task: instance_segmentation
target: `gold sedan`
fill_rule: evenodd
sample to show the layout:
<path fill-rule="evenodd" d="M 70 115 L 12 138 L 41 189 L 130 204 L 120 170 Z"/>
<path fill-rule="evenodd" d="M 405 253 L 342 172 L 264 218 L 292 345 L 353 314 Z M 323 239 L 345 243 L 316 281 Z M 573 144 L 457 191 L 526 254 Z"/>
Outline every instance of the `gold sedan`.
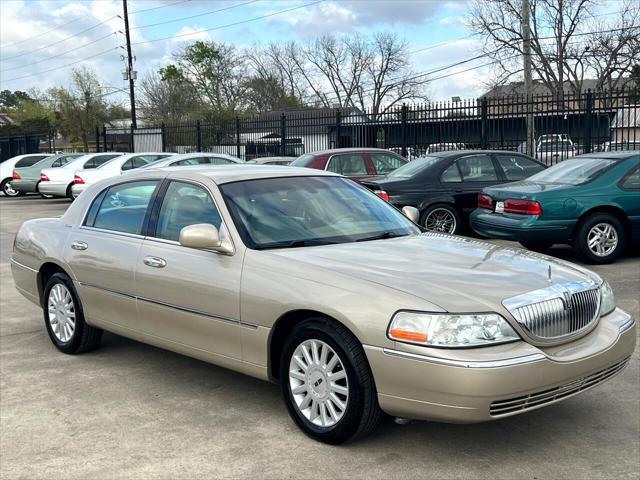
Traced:
<path fill-rule="evenodd" d="M 609 379 L 624 368 L 635 346 L 635 320 L 618 308 L 608 283 L 589 270 L 557 259 L 448 234 L 424 233 L 415 224 L 416 210 L 405 207 L 405 215 L 364 188 L 341 176 L 301 168 L 248 165 L 228 167 L 148 170 L 98 182 L 87 189 L 62 217 L 27 221 L 17 233 L 11 264 L 16 287 L 26 298 L 43 307 L 46 328 L 56 348 L 71 355 L 96 348 L 105 330 L 279 383 L 292 418 L 305 433 L 327 443 L 343 443 L 375 430 L 384 412 L 397 417 L 452 422 L 479 422 L 515 415 L 565 399 Z"/>

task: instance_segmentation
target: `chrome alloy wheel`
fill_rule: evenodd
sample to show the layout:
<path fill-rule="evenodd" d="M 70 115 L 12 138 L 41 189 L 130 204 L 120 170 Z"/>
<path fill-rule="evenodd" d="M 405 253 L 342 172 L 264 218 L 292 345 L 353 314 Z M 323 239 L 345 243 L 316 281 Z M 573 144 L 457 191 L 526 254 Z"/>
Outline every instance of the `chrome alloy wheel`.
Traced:
<path fill-rule="evenodd" d="M 13 189 L 10 182 L 6 182 L 3 188 L 3 190 L 6 196 L 12 197 L 17 196 L 19 192 Z"/>
<path fill-rule="evenodd" d="M 428 213 L 425 219 L 425 228 L 430 231 L 449 233 L 453 233 L 456 228 L 456 220 L 453 214 L 447 208 L 436 208 Z"/>
<path fill-rule="evenodd" d="M 75 314 L 75 307 L 72 296 L 66 286 L 60 283 L 56 283 L 51 289 L 48 298 L 48 320 L 51 328 L 56 338 L 62 342 L 68 342 L 74 334 L 76 321 Z"/>
<path fill-rule="evenodd" d="M 587 236 L 587 243 L 588 247 L 593 254 L 599 257 L 605 257 L 611 254 L 617 248 L 619 241 L 618 234 L 615 228 L 611 225 L 607 223 L 599 223 L 591 228 Z"/>
<path fill-rule="evenodd" d="M 315 339 L 310 339 L 301 343 L 295 350 L 290 360 L 289 373 L 289 383 L 294 402 L 299 412 L 314 425 L 322 427 L 330 427 L 338 423 L 345 413 L 349 398 L 349 389 L 347 376 L 342 362 L 334 350 L 325 342 Z"/>

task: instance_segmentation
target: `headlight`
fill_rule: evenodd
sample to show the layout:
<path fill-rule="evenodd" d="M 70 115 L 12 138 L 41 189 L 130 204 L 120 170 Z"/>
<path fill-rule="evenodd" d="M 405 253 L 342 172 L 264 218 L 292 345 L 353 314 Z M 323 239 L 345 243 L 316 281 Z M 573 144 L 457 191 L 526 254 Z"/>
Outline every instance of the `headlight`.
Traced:
<path fill-rule="evenodd" d="M 613 311 L 616 307 L 616 303 L 613 291 L 611 287 L 607 281 L 604 281 L 600 289 L 601 298 L 600 311 L 600 315 L 605 315 Z"/>
<path fill-rule="evenodd" d="M 448 348 L 482 346 L 513 341 L 520 338 L 504 318 L 495 313 L 479 314 L 454 314 L 426 313 L 402 311 L 395 314 L 389 326 L 388 334 L 389 338 L 396 341 L 426 346 L 450 347 Z"/>

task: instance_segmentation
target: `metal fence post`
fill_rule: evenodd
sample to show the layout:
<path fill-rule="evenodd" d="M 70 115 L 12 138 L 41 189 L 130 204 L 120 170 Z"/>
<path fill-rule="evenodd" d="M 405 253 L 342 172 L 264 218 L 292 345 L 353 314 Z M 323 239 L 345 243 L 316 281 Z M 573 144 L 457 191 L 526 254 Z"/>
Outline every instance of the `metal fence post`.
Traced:
<path fill-rule="evenodd" d="M 201 129 L 201 125 L 200 120 L 197 120 L 196 127 L 196 133 L 197 139 L 196 137 L 197 145 L 197 152 L 201 152 L 202 150 L 202 144 Z"/>
<path fill-rule="evenodd" d="M 106 152 L 107 152 L 107 136 L 106 127 L 104 124 L 102 129 L 103 133 L 103 151 Z"/>
<path fill-rule="evenodd" d="M 130 124 L 130 133 L 129 148 L 129 152 L 132 153 L 134 152 L 135 145 L 134 144 L 134 128 L 133 124 Z"/>
<path fill-rule="evenodd" d="M 97 124 L 95 127 L 95 138 L 96 152 L 100 152 L 100 137 L 99 128 Z"/>
<path fill-rule="evenodd" d="M 591 90 L 592 89 L 588 89 L 586 96 L 586 98 L 584 128 L 583 135 L 584 133 L 584 153 L 592 153 L 592 125 L 593 117 L 592 119 L 593 105 L 593 94 Z"/>
<path fill-rule="evenodd" d="M 340 109 L 336 109 L 336 116 L 335 120 L 336 124 L 336 137 L 335 148 L 341 148 L 341 135 L 342 115 Z"/>
<path fill-rule="evenodd" d="M 162 152 L 166 152 L 166 143 L 165 128 L 165 124 L 163 121 L 161 124 L 161 150 Z"/>
<path fill-rule="evenodd" d="M 286 156 L 286 116 L 284 112 L 281 114 L 280 125 L 281 147 L 281 154 L 282 156 Z"/>
<path fill-rule="evenodd" d="M 407 105 L 403 103 L 401 110 L 401 128 L 402 150 L 402 156 L 408 159 L 407 150 L 408 144 L 407 129 L 407 125 L 408 109 Z"/>
<path fill-rule="evenodd" d="M 487 149 L 488 147 L 488 101 L 485 96 L 481 101 L 481 149 Z"/>
<path fill-rule="evenodd" d="M 236 116 L 235 120 L 236 130 L 236 157 L 241 158 L 241 147 L 240 126 L 240 120 L 239 116 Z"/>

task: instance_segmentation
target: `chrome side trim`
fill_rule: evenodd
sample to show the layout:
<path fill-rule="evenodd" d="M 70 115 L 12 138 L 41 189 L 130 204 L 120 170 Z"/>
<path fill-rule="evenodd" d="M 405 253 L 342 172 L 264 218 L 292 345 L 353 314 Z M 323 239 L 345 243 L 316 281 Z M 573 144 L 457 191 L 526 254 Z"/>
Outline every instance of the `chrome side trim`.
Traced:
<path fill-rule="evenodd" d="M 83 282 L 81 282 L 77 281 L 78 285 L 85 287 L 103 291 L 116 295 L 128 298 L 135 300 L 137 298 L 133 295 L 110 289 Z"/>
<path fill-rule="evenodd" d="M 546 358 L 544 354 L 540 353 L 500 360 L 486 361 L 466 361 L 446 359 L 440 357 L 436 357 L 411 353 L 387 348 L 382 348 L 383 354 L 442 365 L 466 368 L 495 368 L 530 363 L 542 360 Z"/>
<path fill-rule="evenodd" d="M 104 233 L 113 235 L 118 236 L 140 239 L 144 239 L 145 237 L 141 235 L 128 233 L 112 230 L 105 229 L 83 225 L 81 225 L 77 228 L 80 230 L 86 230 Z"/>
<path fill-rule="evenodd" d="M 229 323 L 236 324 L 243 327 L 253 329 L 257 329 L 258 325 L 245 322 L 232 318 L 219 316 L 198 310 L 180 306 L 144 297 L 137 296 L 114 290 L 82 282 L 76 282 L 80 285 L 86 287 L 104 291 L 116 295 L 122 296 L 133 300 L 142 301 L 153 304 L 162 306 L 180 311 L 213 319 Z"/>
<path fill-rule="evenodd" d="M 30 271 L 34 273 L 38 273 L 38 270 L 34 269 L 23 264 L 19 262 L 12 258 L 11 257 L 10 261 L 12 264 L 16 266 L 25 270 Z"/>

